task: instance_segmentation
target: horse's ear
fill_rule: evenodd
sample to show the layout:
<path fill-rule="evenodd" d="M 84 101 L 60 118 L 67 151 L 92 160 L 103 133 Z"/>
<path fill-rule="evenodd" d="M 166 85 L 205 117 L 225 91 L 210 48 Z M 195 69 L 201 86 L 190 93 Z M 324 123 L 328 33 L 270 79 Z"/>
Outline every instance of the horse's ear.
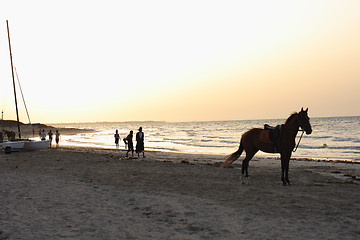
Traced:
<path fill-rule="evenodd" d="M 308 112 L 308 108 L 304 111 L 307 112 Z"/>
<path fill-rule="evenodd" d="M 304 111 L 302 106 L 301 111 L 302 113 Z"/>

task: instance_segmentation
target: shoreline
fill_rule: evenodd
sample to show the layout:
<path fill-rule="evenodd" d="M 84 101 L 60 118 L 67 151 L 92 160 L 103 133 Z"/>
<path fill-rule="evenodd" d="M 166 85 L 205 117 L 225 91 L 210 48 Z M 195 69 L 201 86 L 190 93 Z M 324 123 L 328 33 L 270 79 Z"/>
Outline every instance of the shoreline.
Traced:
<path fill-rule="evenodd" d="M 303 161 L 322 162 L 337 163 L 356 164 L 360 164 L 360 161 L 351 159 L 337 158 L 323 157 L 325 158 L 313 157 L 300 157 L 302 156 L 297 157 L 293 154 L 290 161 Z M 229 152 L 228 154 L 219 154 L 209 153 L 203 152 L 205 153 L 199 153 L 183 152 L 179 150 L 170 150 L 166 151 L 162 150 L 150 149 L 151 150 L 146 150 L 146 152 L 161 152 L 175 154 L 196 155 L 200 155 L 217 156 L 221 157 L 224 159 L 229 155 L 233 152 Z M 80 148 L 100 150 L 106 150 L 113 151 L 111 150 L 120 151 L 125 151 L 127 150 L 123 148 L 125 147 L 119 147 L 121 148 L 117 149 L 114 147 L 104 146 L 102 147 L 98 146 L 94 146 L 68 145 L 65 144 L 60 147 L 65 148 Z M 281 158 L 279 153 L 273 154 L 267 153 L 263 153 L 265 154 L 260 156 L 255 154 L 255 158 L 266 159 L 277 159 Z M 244 152 L 236 162 L 242 161 L 242 160 L 245 156 Z"/>
<path fill-rule="evenodd" d="M 279 239 L 283 238 L 300 239 L 357 239 L 360 233 L 359 221 L 360 203 L 360 164 L 305 161 L 290 161 L 290 175 L 292 186 L 283 187 L 280 180 L 280 159 L 255 158 L 250 162 L 249 171 L 251 184 L 241 184 L 239 179 L 241 162 L 236 160 L 233 168 L 221 168 L 216 162 L 223 160 L 223 156 L 217 155 L 170 153 L 164 152 L 146 152 L 146 158 L 126 159 L 124 150 L 114 150 L 72 147 L 63 147 L 36 152 L 0 154 L 0 239 L 61 239 L 65 238 L 76 239 L 235 239 L 241 237 L 247 239 Z"/>

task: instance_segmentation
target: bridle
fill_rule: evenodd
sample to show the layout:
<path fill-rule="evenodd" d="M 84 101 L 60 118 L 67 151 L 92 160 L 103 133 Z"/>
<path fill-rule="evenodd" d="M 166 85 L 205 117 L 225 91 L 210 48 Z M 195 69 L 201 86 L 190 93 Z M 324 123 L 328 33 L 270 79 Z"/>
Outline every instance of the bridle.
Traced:
<path fill-rule="evenodd" d="M 300 129 L 297 131 L 302 131 L 302 133 L 298 142 L 296 146 L 293 150 L 293 152 L 296 152 L 300 143 L 301 140 L 305 131 L 305 129 L 304 131 L 300 125 L 300 123 L 299 123 Z M 298 120 L 299 121 L 299 117 Z"/>
<path fill-rule="evenodd" d="M 302 133 L 298 142 L 294 150 L 292 151 L 295 152 L 296 152 L 302 138 L 305 131 L 306 130 L 301 129 L 298 131 L 302 131 Z"/>

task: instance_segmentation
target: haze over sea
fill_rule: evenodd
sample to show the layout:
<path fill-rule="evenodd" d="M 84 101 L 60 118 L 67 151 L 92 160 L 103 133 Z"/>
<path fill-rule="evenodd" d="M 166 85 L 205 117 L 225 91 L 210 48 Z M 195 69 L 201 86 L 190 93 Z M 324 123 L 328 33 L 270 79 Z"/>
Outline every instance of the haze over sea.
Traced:
<path fill-rule="evenodd" d="M 91 129 L 95 132 L 82 133 L 75 135 L 62 135 L 60 145 L 96 147 L 105 148 L 115 148 L 114 139 L 115 130 L 118 129 L 121 138 L 126 137 L 130 130 L 134 130 L 134 145 L 136 144 L 135 135 L 139 127 L 142 126 L 145 134 L 145 150 L 168 151 L 186 153 L 209 154 L 230 154 L 238 149 L 241 135 L 250 129 L 255 127 L 262 128 L 265 123 L 275 126 L 284 123 L 286 119 L 276 119 L 272 120 L 250 120 L 228 121 L 186 122 L 154 122 L 94 123 L 53 124 L 53 126 L 74 128 Z M 320 159 L 327 160 L 343 160 L 360 162 L 360 116 L 355 116 L 351 117 L 342 117 L 312 118 L 310 121 L 314 132 L 310 135 L 304 134 L 297 151 L 291 156 L 294 158 L 307 158 L 316 160 Z M 280 154 L 270 154 L 258 152 L 256 156 L 271 157 L 278 157 Z M 124 144 L 121 140 L 120 145 L 120 149 L 124 149 Z M 299 132 L 296 141 L 297 143 L 302 132 Z"/>

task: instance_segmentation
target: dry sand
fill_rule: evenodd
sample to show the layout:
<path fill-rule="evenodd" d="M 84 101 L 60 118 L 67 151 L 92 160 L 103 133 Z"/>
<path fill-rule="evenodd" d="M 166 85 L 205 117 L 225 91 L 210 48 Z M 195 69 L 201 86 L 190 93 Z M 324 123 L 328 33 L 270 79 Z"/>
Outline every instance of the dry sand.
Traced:
<path fill-rule="evenodd" d="M 29 153 L 13 153 L 9 155 L 0 152 L 0 239 L 287 239 L 359 239 L 360 233 L 360 164 L 351 164 L 292 160 L 290 164 L 290 178 L 292 186 L 283 187 L 280 178 L 280 161 L 276 159 L 254 158 L 250 163 L 251 184 L 243 185 L 239 180 L 241 161 L 237 161 L 234 168 L 220 168 L 219 163 L 225 156 L 196 155 L 156 152 L 147 152 L 147 158 L 125 159 L 125 151 L 82 148 L 61 148 Z"/>

